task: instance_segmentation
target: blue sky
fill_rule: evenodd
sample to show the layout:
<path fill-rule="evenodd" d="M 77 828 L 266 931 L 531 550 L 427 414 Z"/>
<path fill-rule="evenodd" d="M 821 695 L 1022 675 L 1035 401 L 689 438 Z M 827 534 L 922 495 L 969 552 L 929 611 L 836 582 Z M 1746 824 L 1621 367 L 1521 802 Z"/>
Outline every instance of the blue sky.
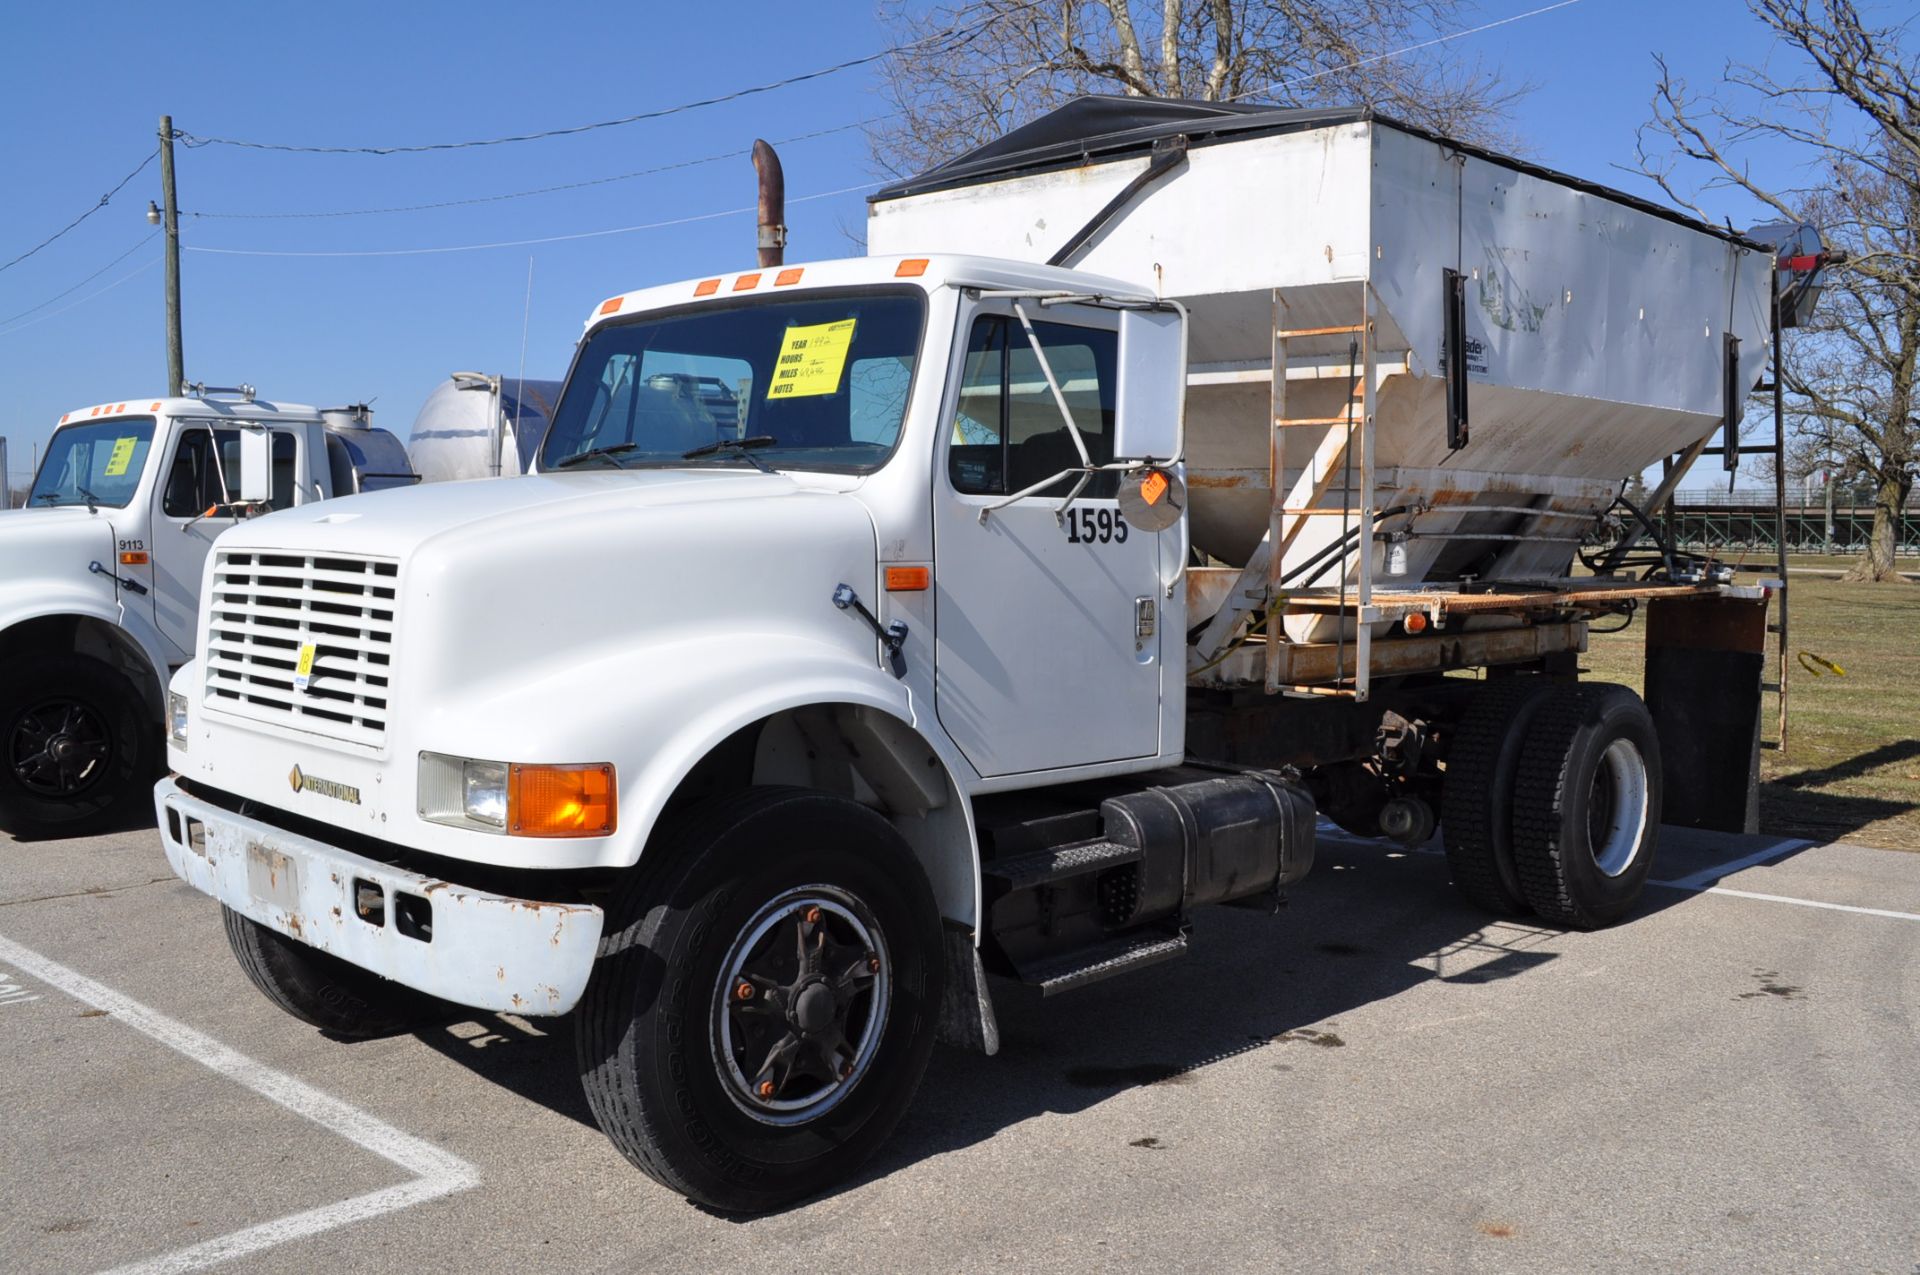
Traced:
<path fill-rule="evenodd" d="M 152 149 L 159 114 L 196 136 L 321 145 L 408 145 L 560 128 L 699 99 L 842 62 L 890 43 L 868 0 L 687 5 L 362 3 L 122 5 L 78 1 L 9 8 L 4 157 L 9 197 L 0 203 L 0 261 L 26 249 L 86 209 Z M 183 217 L 183 303 L 187 378 L 257 386 L 265 397 L 326 404 L 374 398 L 377 422 L 404 436 L 427 393 L 453 369 L 512 373 L 520 364 L 524 320 L 528 376 L 559 377 L 590 308 L 614 292 L 753 264 L 752 214 L 710 216 L 753 204 L 753 170 L 744 156 L 582 189 L 422 212 L 319 218 Z M 584 181 L 717 155 L 850 123 L 886 109 L 867 67 L 661 120 L 546 141 L 411 156 L 298 155 L 214 145 L 178 149 L 180 205 L 187 214 L 282 214 L 419 205 Z M 160 188 L 156 163 L 74 232 L 0 276 L 0 421 L 18 474 L 64 410 L 109 399 L 164 391 L 161 247 L 143 213 Z M 1728 58 L 1765 59 L 1770 48 L 1740 0 L 1579 0 L 1577 4 L 1463 39 L 1451 47 L 1540 86 L 1518 109 L 1514 124 L 1539 162 L 1647 195 L 1653 191 L 1625 171 L 1652 90 L 1654 51 L 1704 86 Z M 792 260 L 848 254 L 865 213 L 858 187 L 878 183 L 858 129 L 785 145 Z M 674 222 L 681 224 L 528 246 L 395 256 L 242 256 L 193 249 L 322 253 L 444 248 Z M 1482 0 L 1468 25 L 1529 11 L 1547 0 Z M 126 253 L 125 258 L 61 300 L 7 323 Z M 1724 211 L 1745 225 L 1752 211 L 1728 203 Z"/>

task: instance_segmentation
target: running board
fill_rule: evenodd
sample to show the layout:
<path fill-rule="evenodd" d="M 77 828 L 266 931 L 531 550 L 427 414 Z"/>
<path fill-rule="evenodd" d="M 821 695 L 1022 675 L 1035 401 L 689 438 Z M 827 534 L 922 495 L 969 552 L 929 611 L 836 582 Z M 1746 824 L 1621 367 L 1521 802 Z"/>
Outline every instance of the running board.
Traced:
<path fill-rule="evenodd" d="M 1189 946 L 1185 933 L 1150 931 L 1120 938 L 1030 966 L 1020 971 L 1023 982 L 1038 988 L 1043 996 L 1051 996 L 1076 989 L 1113 976 L 1160 963 L 1184 954 Z"/>

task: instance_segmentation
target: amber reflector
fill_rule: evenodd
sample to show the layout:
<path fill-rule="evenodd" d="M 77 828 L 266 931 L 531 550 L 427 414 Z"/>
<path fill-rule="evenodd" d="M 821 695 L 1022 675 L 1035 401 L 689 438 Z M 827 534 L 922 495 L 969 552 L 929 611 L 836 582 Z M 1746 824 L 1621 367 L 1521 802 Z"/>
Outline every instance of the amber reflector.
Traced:
<path fill-rule="evenodd" d="M 885 572 L 886 588 L 890 591 L 924 591 L 930 587 L 930 568 L 923 566 L 915 567 L 911 566 L 895 567 L 889 566 Z"/>
<path fill-rule="evenodd" d="M 1403 626 L 1406 632 L 1416 634 L 1425 630 L 1428 625 L 1428 620 L 1425 614 L 1415 612 L 1405 616 L 1403 620 Z"/>
<path fill-rule="evenodd" d="M 908 259 L 902 261 L 896 269 L 896 277 L 918 277 L 924 275 L 929 263 L 927 259 Z"/>
<path fill-rule="evenodd" d="M 599 836 L 611 833 L 617 824 L 614 768 L 609 764 L 559 765 L 514 765 L 509 770 L 508 821 L 511 834 L 538 837 L 572 837 Z"/>

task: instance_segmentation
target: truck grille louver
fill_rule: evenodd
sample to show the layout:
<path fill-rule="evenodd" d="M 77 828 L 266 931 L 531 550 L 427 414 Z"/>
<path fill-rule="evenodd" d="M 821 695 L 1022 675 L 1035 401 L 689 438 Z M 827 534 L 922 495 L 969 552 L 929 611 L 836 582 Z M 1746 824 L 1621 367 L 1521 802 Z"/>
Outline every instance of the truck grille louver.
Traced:
<path fill-rule="evenodd" d="M 336 554 L 307 554 L 238 550 L 218 552 L 209 606 L 206 689 L 208 706 L 249 718 L 361 744 L 378 745 L 384 741 L 390 684 L 398 563 Z M 296 666 L 304 643 L 314 643 L 316 650 L 307 689 L 295 689 Z"/>

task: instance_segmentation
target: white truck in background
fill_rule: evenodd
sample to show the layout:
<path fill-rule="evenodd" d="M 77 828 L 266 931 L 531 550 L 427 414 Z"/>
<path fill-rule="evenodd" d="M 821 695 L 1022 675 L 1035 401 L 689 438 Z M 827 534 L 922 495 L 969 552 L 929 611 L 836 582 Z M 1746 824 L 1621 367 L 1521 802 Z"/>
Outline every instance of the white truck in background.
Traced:
<path fill-rule="evenodd" d="M 22 509 L 0 512 L 0 830 L 22 839 L 88 834 L 145 817 L 152 780 L 162 767 L 164 693 L 168 677 L 194 654 L 204 563 L 218 532 L 257 514 L 417 481 L 397 438 L 371 425 L 365 407 L 322 409 L 256 399 L 249 387 L 227 391 L 195 386 L 191 397 L 127 399 L 65 413 L 50 440 Z"/>
<path fill-rule="evenodd" d="M 582 1084 L 600 1127 L 636 1166 L 677 1191 L 727 1212 L 772 1209 L 840 1183 L 888 1136 L 917 1088 L 936 1035 L 991 1054 L 998 1047 L 988 972 L 1055 994 L 1180 955 L 1202 904 L 1272 905 L 1312 865 L 1315 805 L 1357 830 L 1422 842 L 1439 816 L 1456 885 L 1479 907 L 1587 928 L 1628 916 L 1652 867 L 1664 793 L 1701 787 L 1700 769 L 1753 755 L 1767 597 L 1665 547 L 1644 574 L 1571 577 L 1627 473 L 1704 444 L 1759 369 L 1776 262 L 1768 245 L 1360 112 L 1241 111 L 1201 103 L 1083 103 L 876 199 L 868 258 L 736 271 L 611 297 L 590 317 L 533 473 L 510 483 L 435 485 L 238 525 L 213 547 L 199 650 L 169 688 L 169 777 L 154 793 L 169 864 L 220 904 L 236 960 L 269 1000 L 332 1034 L 388 1034 L 457 1007 L 573 1020 Z M 1590 618 L 1648 612 L 1650 709 L 1630 690 L 1577 679 Z M 1059 244 L 1092 252 L 1101 272 L 1027 260 Z M 999 238 L 995 256 L 924 251 L 967 235 Z"/>

